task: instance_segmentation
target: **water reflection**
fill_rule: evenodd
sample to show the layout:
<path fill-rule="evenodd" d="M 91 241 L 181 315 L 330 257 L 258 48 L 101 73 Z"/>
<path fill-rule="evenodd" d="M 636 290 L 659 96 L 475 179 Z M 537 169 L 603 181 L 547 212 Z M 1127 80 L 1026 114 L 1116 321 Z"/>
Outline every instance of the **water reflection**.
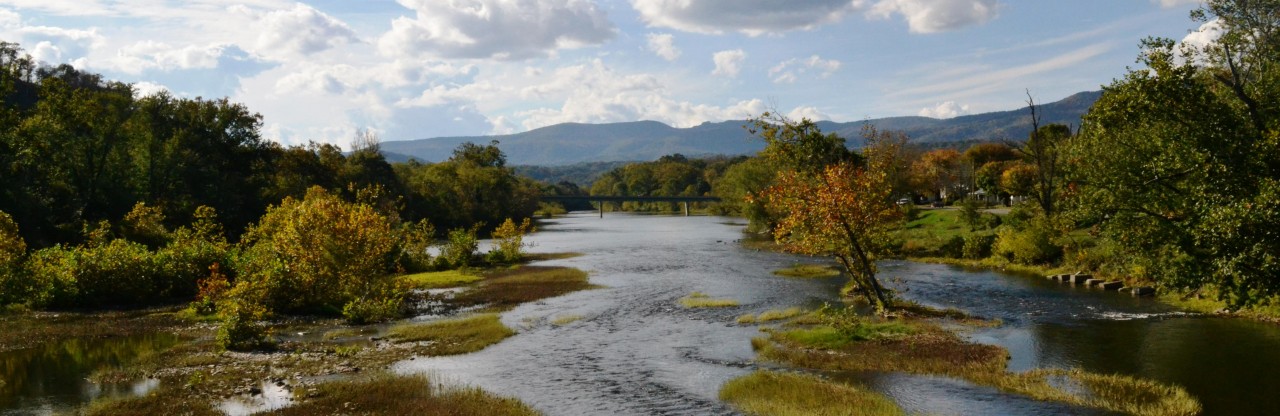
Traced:
<path fill-rule="evenodd" d="M 178 337 L 171 334 L 157 333 L 126 337 L 92 340 L 72 339 L 28 349 L 0 352 L 0 413 L 7 415 L 26 414 L 48 414 L 69 409 L 97 398 L 143 394 L 158 386 L 159 381 L 154 379 L 134 380 L 117 383 L 94 383 L 85 379 L 96 370 L 118 367 L 141 355 L 154 353 L 168 348 L 178 343 Z"/>
<path fill-rule="evenodd" d="M 1040 367 L 1081 368 L 1092 372 L 1128 374 L 1183 386 L 1204 405 L 1205 414 L 1260 415 L 1280 414 L 1280 354 L 1280 327 L 1271 324 L 1186 314 L 1150 299 L 1136 298 L 1117 293 L 1060 285 L 1041 278 L 1006 275 L 988 271 L 966 270 L 951 266 L 886 261 L 882 270 L 900 277 L 892 283 L 903 297 L 936 306 L 958 308 L 983 316 L 1003 319 L 1006 326 L 975 331 L 969 336 L 976 341 L 1004 346 L 1011 352 L 1010 371 L 1020 371 Z"/>

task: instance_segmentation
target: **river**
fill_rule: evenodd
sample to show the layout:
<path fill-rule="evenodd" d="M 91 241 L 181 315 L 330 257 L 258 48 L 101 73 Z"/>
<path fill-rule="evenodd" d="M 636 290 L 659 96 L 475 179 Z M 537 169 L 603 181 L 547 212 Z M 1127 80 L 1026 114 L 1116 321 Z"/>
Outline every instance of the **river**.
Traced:
<path fill-rule="evenodd" d="M 519 329 L 521 335 L 472 355 L 406 361 L 397 367 L 402 372 L 427 372 L 520 399 L 549 414 L 707 414 L 732 413 L 715 399 L 721 383 L 756 368 L 748 339 L 759 334 L 756 327 L 733 324 L 735 316 L 777 308 L 834 302 L 840 279 L 802 280 L 775 277 L 770 271 L 797 263 L 824 261 L 746 249 L 734 241 L 743 237 L 741 220 L 712 217 L 674 217 L 611 214 L 602 219 L 585 213 L 552 220 L 530 239 L 537 252 L 580 252 L 580 257 L 549 262 L 589 270 L 599 288 L 520 307 L 503 316 L 504 323 Z M 1010 370 L 1019 371 L 1037 367 L 1077 367 L 1096 372 L 1131 374 L 1183 385 L 1204 403 L 1206 414 L 1274 414 L 1280 404 L 1280 328 L 1268 324 L 1182 314 L 1152 300 L 1059 285 L 1040 278 L 902 261 L 884 261 L 880 268 L 888 284 L 906 298 L 937 307 L 955 307 L 980 316 L 1002 319 L 1004 326 L 970 332 L 972 340 L 1001 345 L 1011 350 Z M 937 414 L 1098 414 L 1091 410 L 1037 402 L 951 379 L 893 374 L 851 375 L 890 395 L 910 412 Z M 683 309 L 676 299 L 695 291 L 740 301 L 743 306 L 723 309 Z M 551 319 L 579 314 L 583 319 L 567 325 L 553 325 Z"/>
<path fill-rule="evenodd" d="M 534 252 L 577 252 L 582 256 L 540 263 L 576 267 L 590 272 L 592 282 L 602 287 L 523 305 L 503 315 L 502 320 L 520 334 L 477 353 L 451 357 L 421 358 L 396 364 L 396 372 L 426 372 L 444 381 L 475 385 L 498 394 L 515 397 L 550 415 L 633 414 L 709 415 L 734 413 L 717 399 L 719 387 L 728 380 L 758 368 L 748 340 L 760 334 L 757 326 L 734 324 L 736 316 L 793 306 L 815 307 L 836 300 L 840 278 L 816 280 L 780 278 L 770 272 L 799 262 L 824 263 L 825 259 L 800 257 L 743 248 L 742 220 L 729 218 L 608 214 L 602 219 L 584 212 L 547 221 L 528 239 Z M 1012 372 L 1041 367 L 1076 367 L 1095 372 L 1129 374 L 1182 385 L 1203 402 L 1206 415 L 1280 414 L 1280 327 L 1248 321 L 1182 314 L 1149 299 L 1059 285 L 1041 278 L 902 261 L 881 262 L 882 278 L 903 297 L 937 307 L 955 307 L 983 317 L 1002 319 L 1001 327 L 969 331 L 966 335 L 975 341 L 1002 345 L 1010 350 Z M 1061 414 L 1101 414 L 1095 410 L 1038 402 L 954 379 L 897 374 L 831 374 L 860 382 L 889 395 L 912 414 L 1056 415 Z M 60 402 L 100 394 L 101 389 L 77 381 L 58 391 L 23 388 L 17 397 L 0 398 L 0 413 L 27 413 Z M 67 382 L 30 378 L 58 354 L 34 351 L 3 353 L 10 375 L 28 375 L 27 387 Z M 676 301 L 693 292 L 740 301 L 739 308 L 683 309 Z M 27 365 L 22 357 L 46 357 Z"/>

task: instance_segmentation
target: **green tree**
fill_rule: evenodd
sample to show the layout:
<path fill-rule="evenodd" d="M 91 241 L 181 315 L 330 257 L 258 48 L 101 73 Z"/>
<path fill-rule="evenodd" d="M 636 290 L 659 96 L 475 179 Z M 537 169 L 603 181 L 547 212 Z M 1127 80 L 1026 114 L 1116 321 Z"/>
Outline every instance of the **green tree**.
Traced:
<path fill-rule="evenodd" d="M 1144 42 L 1143 69 L 1134 70 L 1104 89 L 1104 94 L 1086 116 L 1079 142 L 1071 146 L 1072 158 L 1078 164 L 1073 175 L 1082 186 L 1080 216 L 1099 220 L 1108 236 L 1130 251 L 1133 269 L 1171 289 L 1214 288 L 1234 308 L 1268 302 L 1280 294 L 1280 237 L 1274 233 L 1280 226 L 1280 123 L 1275 104 L 1280 93 L 1275 29 L 1280 21 L 1280 1 L 1212 0 L 1192 16 L 1201 20 L 1216 19 L 1224 34 L 1216 43 L 1199 50 L 1187 47 L 1179 51 L 1171 39 L 1149 39 Z"/>

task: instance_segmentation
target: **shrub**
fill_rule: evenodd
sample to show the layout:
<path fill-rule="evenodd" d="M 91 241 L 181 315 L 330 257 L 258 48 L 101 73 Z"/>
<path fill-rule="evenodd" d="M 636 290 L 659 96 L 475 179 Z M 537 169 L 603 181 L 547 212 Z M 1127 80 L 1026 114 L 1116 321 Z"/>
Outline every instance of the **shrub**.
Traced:
<path fill-rule="evenodd" d="M 962 256 L 964 247 L 966 242 L 964 237 L 956 235 L 947 239 L 939 248 L 939 255 L 944 257 L 957 258 Z"/>
<path fill-rule="evenodd" d="M 228 350 L 245 351 L 272 348 L 274 345 L 269 328 L 262 322 L 269 314 L 267 308 L 254 296 L 243 294 L 239 296 L 230 297 L 219 306 L 223 321 L 216 334 L 215 340 L 218 346 Z"/>
<path fill-rule="evenodd" d="M 75 298 L 59 306 L 89 307 L 112 306 L 130 306 L 147 304 L 167 295 L 157 283 L 161 268 L 152 252 L 143 244 L 121 239 L 115 239 L 105 244 L 68 249 L 73 260 L 71 272 L 76 289 Z"/>
<path fill-rule="evenodd" d="M 478 224 L 469 229 L 454 229 L 449 232 L 447 244 L 443 247 L 440 254 L 436 260 L 436 266 L 440 269 L 452 269 L 470 266 L 476 254 L 478 247 L 478 241 L 476 235 L 480 225 Z"/>
<path fill-rule="evenodd" d="M 404 225 L 401 233 L 399 265 L 407 272 L 414 273 L 430 270 L 432 264 L 432 259 L 428 250 L 433 243 L 435 235 L 435 229 L 426 219 L 417 223 Z"/>
<path fill-rule="evenodd" d="M 914 221 L 918 219 L 920 215 L 920 211 L 918 207 L 913 202 L 907 204 L 901 205 L 901 209 L 904 215 L 904 221 L 909 222 Z"/>
<path fill-rule="evenodd" d="M 263 292 L 259 298 L 270 311 L 286 313 L 318 313 L 336 315 L 352 300 L 389 292 L 386 288 L 393 283 L 392 272 L 399 242 L 396 233 L 392 232 L 391 221 L 369 205 L 346 202 L 318 187 L 312 187 L 301 201 L 288 197 L 278 207 L 271 207 L 258 223 L 247 231 L 242 241 L 244 247 L 236 261 L 237 285 L 248 284 Z"/>
<path fill-rule="evenodd" d="M 980 209 L 983 205 L 983 202 L 975 198 L 967 198 L 959 202 L 959 212 L 961 221 L 968 226 L 969 230 L 974 230 L 985 224 L 982 220 L 983 215 Z"/>
<path fill-rule="evenodd" d="M 27 286 L 30 282 L 21 265 L 25 257 L 26 247 L 25 241 L 20 236 L 18 226 L 8 214 L 0 210 L 0 305 L 15 303 L 31 294 Z"/>
<path fill-rule="evenodd" d="M 524 255 L 524 246 L 523 237 L 534 230 L 531 221 L 527 218 L 518 226 L 509 218 L 493 232 L 493 247 L 487 256 L 489 262 L 494 264 L 513 263 L 520 261 Z"/>
<path fill-rule="evenodd" d="M 25 274 L 3 289 L 13 291 L 14 296 L 22 296 L 26 303 L 34 307 L 42 307 L 61 304 L 66 305 L 72 304 L 78 294 L 75 273 L 77 262 L 75 250 L 58 245 L 36 251 L 30 254 L 25 264 Z"/>
<path fill-rule="evenodd" d="M 363 324 L 389 321 L 398 318 L 401 314 L 402 301 L 399 297 L 387 297 L 367 299 L 361 298 L 350 301 L 344 307 L 342 313 L 347 322 L 353 324 Z"/>
<path fill-rule="evenodd" d="M 997 236 L 992 249 L 995 254 L 1012 261 L 1023 264 L 1045 264 L 1056 260 L 1062 255 L 1062 249 L 1053 243 L 1055 232 L 1040 221 L 1033 221 L 1032 225 L 1023 230 L 1018 230 L 1008 226 L 1003 226 L 997 230 Z"/>
<path fill-rule="evenodd" d="M 121 236 L 131 241 L 140 243 L 152 248 L 157 248 L 163 246 L 171 240 L 171 232 L 162 224 L 165 218 L 161 210 L 156 207 L 148 207 L 144 202 L 138 202 L 124 218 L 120 225 Z"/>
<path fill-rule="evenodd" d="M 981 259 L 991 256 L 992 247 L 997 237 L 992 234 L 970 234 L 964 238 L 962 253 L 963 258 L 972 259 Z"/>

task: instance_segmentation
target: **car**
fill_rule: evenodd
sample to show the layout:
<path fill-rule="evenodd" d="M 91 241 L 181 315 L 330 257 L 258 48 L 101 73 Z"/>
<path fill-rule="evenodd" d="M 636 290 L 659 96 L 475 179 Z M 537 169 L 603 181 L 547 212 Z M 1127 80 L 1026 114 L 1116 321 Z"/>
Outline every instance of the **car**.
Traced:
<path fill-rule="evenodd" d="M 908 198 L 902 198 L 897 201 L 897 205 L 906 205 L 911 204 L 911 200 Z"/>

